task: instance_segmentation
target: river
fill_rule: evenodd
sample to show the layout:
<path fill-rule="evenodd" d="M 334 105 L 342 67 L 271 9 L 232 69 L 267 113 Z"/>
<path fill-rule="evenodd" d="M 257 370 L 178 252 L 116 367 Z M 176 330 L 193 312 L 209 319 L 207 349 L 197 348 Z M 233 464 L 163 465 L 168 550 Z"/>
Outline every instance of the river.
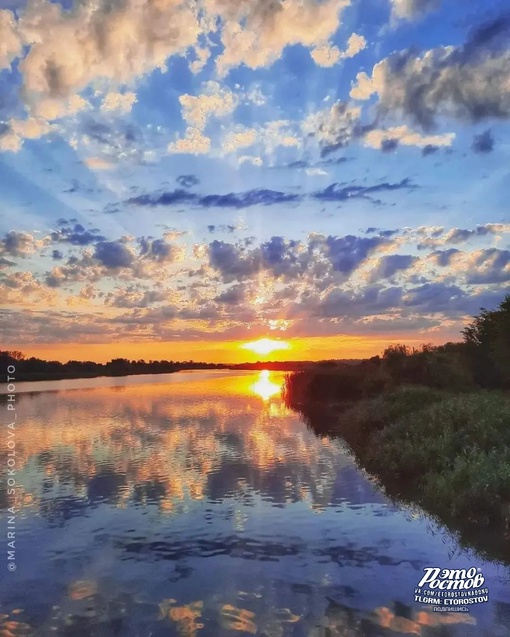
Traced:
<path fill-rule="evenodd" d="M 163 375 L 18 384 L 14 411 L 2 403 L 4 430 L 0 446 L 0 636 L 24 635 L 157 637 L 164 636 L 196 637 L 250 635 L 273 637 L 382 637 L 391 635 L 510 637 L 510 571 L 504 564 L 490 563 L 460 546 L 452 535 L 419 511 L 394 506 L 356 465 L 340 441 L 318 437 L 284 405 L 279 394 L 284 374 L 264 372 L 191 372 Z M 479 569 L 490 601 L 471 605 L 468 612 L 434 612 L 432 606 L 415 601 L 415 588 L 427 568 Z"/>

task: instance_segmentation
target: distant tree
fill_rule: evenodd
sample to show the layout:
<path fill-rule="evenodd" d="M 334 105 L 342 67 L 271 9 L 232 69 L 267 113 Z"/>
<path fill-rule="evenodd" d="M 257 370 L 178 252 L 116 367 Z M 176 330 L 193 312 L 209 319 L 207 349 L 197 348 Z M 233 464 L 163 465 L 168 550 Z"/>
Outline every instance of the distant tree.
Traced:
<path fill-rule="evenodd" d="M 23 352 L 16 350 L 7 350 L 5 351 L 0 351 L 0 358 L 5 359 L 10 359 L 16 361 L 21 361 L 25 359 L 25 355 Z"/>

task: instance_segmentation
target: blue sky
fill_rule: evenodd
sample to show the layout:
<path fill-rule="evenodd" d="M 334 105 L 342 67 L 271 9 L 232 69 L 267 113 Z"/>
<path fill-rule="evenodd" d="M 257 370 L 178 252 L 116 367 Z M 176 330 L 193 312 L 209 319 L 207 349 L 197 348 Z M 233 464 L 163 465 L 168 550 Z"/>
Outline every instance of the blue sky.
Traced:
<path fill-rule="evenodd" d="M 225 0 L 91 1 L 58 3 L 0 0 L 0 269 L 2 331 L 6 344 L 61 357 L 84 346 L 102 346 L 93 354 L 103 358 L 112 344 L 138 345 L 137 353 L 150 343 L 204 343 L 220 357 L 222 344 L 262 337 L 299 339 L 305 356 L 319 357 L 316 343 L 336 357 L 376 353 L 383 341 L 438 342 L 458 338 L 461 327 L 481 305 L 494 307 L 509 289 L 510 269 L 507 159 L 510 152 L 510 14 L 504 1 L 458 3 L 454 0 Z"/>

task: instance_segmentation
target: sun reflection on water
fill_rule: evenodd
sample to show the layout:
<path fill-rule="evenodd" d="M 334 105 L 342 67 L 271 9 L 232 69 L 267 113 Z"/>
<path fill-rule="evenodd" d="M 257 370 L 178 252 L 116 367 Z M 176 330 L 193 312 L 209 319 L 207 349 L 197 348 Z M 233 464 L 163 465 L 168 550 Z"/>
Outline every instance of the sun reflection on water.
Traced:
<path fill-rule="evenodd" d="M 267 370 L 262 370 L 256 382 L 251 386 L 251 390 L 265 401 L 269 400 L 273 396 L 280 394 L 283 380 L 282 378 L 278 384 L 274 382 L 271 377 L 271 372 Z"/>

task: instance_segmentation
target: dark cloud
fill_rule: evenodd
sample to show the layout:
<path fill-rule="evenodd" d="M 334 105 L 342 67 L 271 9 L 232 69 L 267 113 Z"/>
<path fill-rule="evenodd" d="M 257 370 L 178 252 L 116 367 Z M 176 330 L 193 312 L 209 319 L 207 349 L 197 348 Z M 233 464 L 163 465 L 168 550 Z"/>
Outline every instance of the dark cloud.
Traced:
<path fill-rule="evenodd" d="M 260 257 L 256 254 L 252 252 L 247 252 L 238 246 L 214 239 L 209 245 L 208 249 L 210 266 L 219 271 L 226 282 L 250 277 L 260 269 L 261 263 Z"/>
<path fill-rule="evenodd" d="M 315 192 L 312 196 L 316 199 L 326 201 L 345 201 L 354 198 L 370 198 L 371 194 L 383 192 L 389 192 L 399 190 L 412 190 L 418 187 L 411 183 L 409 178 L 405 178 L 401 182 L 392 184 L 385 182 L 371 186 L 347 186 L 336 183 L 331 184 L 323 190 Z"/>
<path fill-rule="evenodd" d="M 97 229 L 87 230 L 80 224 L 77 223 L 72 226 L 68 226 L 61 224 L 61 228 L 57 231 L 51 233 L 51 237 L 54 242 L 60 242 L 78 246 L 84 246 L 96 243 L 100 241 L 105 241 L 105 237 L 102 236 Z"/>
<path fill-rule="evenodd" d="M 475 267 L 471 268 L 467 274 L 466 280 L 468 284 L 493 284 L 506 282 L 510 281 L 510 250 L 491 249 L 483 250 L 479 252 L 475 262 Z"/>
<path fill-rule="evenodd" d="M 208 195 L 199 198 L 199 205 L 204 207 L 239 208 L 243 208 L 258 205 L 270 205 L 282 203 L 288 203 L 297 201 L 301 198 L 299 195 L 264 189 L 257 189 L 242 193 L 231 193 L 224 195 Z"/>
<path fill-rule="evenodd" d="M 472 149 L 475 153 L 482 154 L 489 153 L 493 151 L 494 147 L 494 140 L 490 128 L 480 134 L 474 136 L 472 145 Z"/>
<path fill-rule="evenodd" d="M 200 180 L 194 175 L 190 174 L 191 175 L 182 175 L 178 176 L 176 180 L 179 185 L 183 188 L 191 188 L 199 184 Z"/>
<path fill-rule="evenodd" d="M 299 251 L 300 241 L 287 240 L 280 236 L 274 236 L 269 240 L 252 249 L 248 249 L 247 245 L 242 243 L 232 244 L 216 240 L 209 244 L 209 265 L 220 273 L 223 281 L 228 282 L 249 278 L 262 271 L 269 271 L 275 277 L 281 277 L 285 279 L 297 278 L 305 272 L 309 265 L 311 255 L 310 251 Z"/>
<path fill-rule="evenodd" d="M 178 253 L 178 249 L 174 246 L 163 239 L 155 239 L 142 237 L 137 240 L 141 249 L 140 256 L 162 262 L 169 262 L 174 261 Z"/>
<path fill-rule="evenodd" d="M 339 288 L 333 289 L 317 306 L 314 310 L 314 314 L 324 318 L 357 317 L 364 317 L 372 315 L 380 314 L 400 306 L 402 300 L 403 292 L 402 288 L 396 287 L 383 288 L 379 285 L 374 285 L 370 286 L 365 286 L 363 290 L 359 292 L 347 292 Z"/>
<path fill-rule="evenodd" d="M 52 251 L 52 259 L 55 260 L 62 260 L 63 258 L 63 253 L 60 251 L 55 249 L 55 250 Z"/>
<path fill-rule="evenodd" d="M 395 235 L 399 233 L 399 230 L 383 230 L 379 228 L 374 227 L 370 227 L 366 229 L 365 234 L 372 234 L 376 233 L 380 236 L 383 237 L 388 238 Z"/>
<path fill-rule="evenodd" d="M 0 267 L 10 267 L 16 265 L 15 262 L 9 260 L 4 257 L 0 257 Z"/>
<path fill-rule="evenodd" d="M 313 125 L 315 129 L 312 135 L 316 137 L 321 148 L 321 158 L 326 158 L 331 154 L 348 146 L 354 141 L 361 138 L 374 128 L 373 124 L 366 125 L 361 122 L 359 109 L 353 108 L 350 103 L 343 101 L 338 101 L 331 108 L 317 113 L 314 117 Z"/>
<path fill-rule="evenodd" d="M 439 151 L 439 147 L 434 145 L 429 144 L 425 146 L 422 150 L 422 154 L 423 156 L 427 156 L 435 154 Z"/>
<path fill-rule="evenodd" d="M 187 203 L 191 204 L 196 203 L 198 199 L 197 195 L 190 193 L 185 190 L 179 190 L 178 190 L 156 194 L 145 194 L 134 197 L 127 200 L 126 203 L 135 205 L 152 207 L 157 206 L 169 206 Z"/>
<path fill-rule="evenodd" d="M 214 234 L 215 232 L 219 232 L 232 233 L 236 230 L 236 226 L 232 225 L 208 225 L 207 228 L 210 234 Z"/>
<path fill-rule="evenodd" d="M 334 270 L 340 272 L 345 275 L 349 275 L 371 254 L 381 246 L 388 242 L 384 239 L 379 237 L 366 238 L 349 235 L 344 237 L 328 236 L 325 240 L 328 257 Z"/>
<path fill-rule="evenodd" d="M 8 255 L 16 257 L 23 257 L 30 253 L 34 245 L 34 238 L 29 233 L 23 232 L 13 231 L 7 232 L 1 240 L 0 238 L 0 255 Z"/>
<path fill-rule="evenodd" d="M 126 268 L 131 266 L 133 262 L 133 255 L 126 245 L 118 241 L 103 241 L 96 244 L 95 252 L 94 256 L 100 263 L 108 269 Z"/>
<path fill-rule="evenodd" d="M 300 195 L 286 193 L 265 189 L 256 189 L 242 193 L 230 193 L 222 195 L 210 195 L 200 196 L 184 190 L 179 190 L 152 195 L 148 194 L 141 195 L 127 200 L 127 203 L 142 206 L 169 206 L 187 203 L 198 207 L 209 208 L 234 208 L 239 209 L 249 207 L 256 205 L 269 205 L 294 202 L 300 200 Z"/>
<path fill-rule="evenodd" d="M 418 259 L 410 255 L 400 255 L 389 255 L 381 257 L 376 267 L 370 272 L 370 281 L 375 282 L 384 279 L 388 279 L 395 275 L 397 272 L 409 269 Z"/>
<path fill-rule="evenodd" d="M 383 153 L 390 153 L 395 151 L 398 147 L 399 143 L 398 139 L 386 139 L 382 141 L 381 146 L 380 148 Z"/>
<path fill-rule="evenodd" d="M 474 230 L 462 229 L 454 229 L 447 235 L 446 242 L 448 244 L 456 244 L 463 243 L 474 237 L 481 237 L 493 234 L 497 234 L 500 229 L 498 224 L 488 224 L 481 226 L 477 226 Z"/>
<path fill-rule="evenodd" d="M 238 284 L 231 287 L 215 298 L 215 302 L 227 305 L 239 305 L 243 303 L 245 299 L 245 292 L 246 294 L 245 286 L 241 284 Z"/>
<path fill-rule="evenodd" d="M 451 248 L 453 249 L 432 252 L 432 255 L 436 262 L 438 266 L 443 267 L 447 267 L 451 264 L 452 257 L 460 252 L 457 248 Z"/>
<path fill-rule="evenodd" d="M 379 94 L 379 115 L 400 113 L 411 118 L 427 131 L 434 128 L 437 116 L 444 115 L 474 122 L 492 118 L 503 119 L 510 117 L 510 89 L 507 82 L 510 69 L 510 52 L 508 48 L 508 37 L 510 30 L 510 14 L 506 13 L 496 19 L 475 29 L 464 45 L 459 47 L 439 47 L 420 56 L 413 50 L 396 52 L 376 65 L 373 72 L 385 80 L 382 86 L 375 84 L 374 88 Z M 359 92 L 356 87 L 351 94 L 356 98 Z M 367 98 L 366 90 L 361 89 L 362 97 Z"/>

